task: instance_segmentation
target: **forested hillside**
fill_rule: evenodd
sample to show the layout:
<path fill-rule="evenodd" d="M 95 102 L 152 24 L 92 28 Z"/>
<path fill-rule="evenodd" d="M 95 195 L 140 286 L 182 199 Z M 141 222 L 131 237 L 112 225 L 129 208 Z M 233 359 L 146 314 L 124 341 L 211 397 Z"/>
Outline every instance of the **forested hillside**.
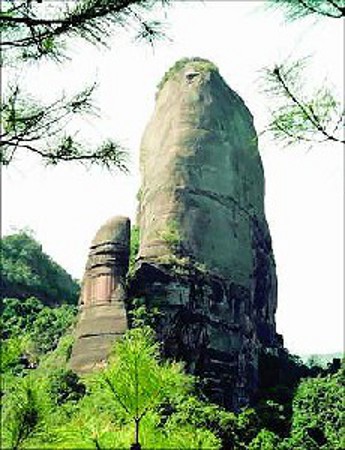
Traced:
<path fill-rule="evenodd" d="M 53 350 L 57 346 L 59 339 L 72 324 L 77 311 L 76 306 L 79 293 L 79 285 L 67 272 L 43 252 L 41 244 L 34 239 L 28 232 L 23 231 L 1 238 L 1 338 L 5 339 L 4 343 L 5 353 L 14 351 L 20 358 L 22 368 L 36 367 L 40 358 L 45 352 Z M 5 360 L 10 356 L 5 354 Z"/>
<path fill-rule="evenodd" d="M 46 305 L 76 304 L 78 299 L 79 287 L 76 281 L 61 267 L 55 262 L 42 250 L 42 246 L 26 231 L 22 231 L 15 234 L 6 236 L 1 239 L 1 289 L 3 297 L 8 297 L 22 299 L 34 296 Z"/>

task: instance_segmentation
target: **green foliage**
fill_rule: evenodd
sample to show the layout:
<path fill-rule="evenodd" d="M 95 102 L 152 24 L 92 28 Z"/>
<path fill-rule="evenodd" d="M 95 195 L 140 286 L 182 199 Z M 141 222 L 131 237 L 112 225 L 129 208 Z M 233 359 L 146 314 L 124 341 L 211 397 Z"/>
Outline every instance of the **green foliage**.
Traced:
<path fill-rule="evenodd" d="M 169 419 L 178 425 L 186 422 L 197 428 L 204 428 L 213 432 L 222 443 L 222 448 L 237 449 L 247 449 L 250 442 L 256 435 L 260 429 L 260 421 L 258 416 L 254 409 L 250 408 L 244 410 L 238 414 L 227 411 L 217 405 L 201 400 L 195 396 L 191 396 L 179 398 L 177 402 L 173 405 L 174 412 Z"/>
<path fill-rule="evenodd" d="M 140 244 L 140 230 L 138 226 L 134 225 L 131 229 L 130 249 L 129 268 L 129 276 L 133 275 L 134 271 L 136 258 L 139 250 Z"/>
<path fill-rule="evenodd" d="M 1 240 L 1 251 L 2 291 L 3 297 L 24 298 L 34 297 L 46 304 L 53 305 L 64 303 L 76 304 L 79 293 L 79 286 L 66 271 L 51 259 L 48 255 L 43 252 L 40 244 L 31 236 L 25 231 L 21 231 L 15 234 L 3 237 Z"/>
<path fill-rule="evenodd" d="M 50 400 L 46 390 L 46 386 L 41 379 L 37 379 L 31 375 L 24 378 L 17 378 L 15 382 L 4 396 L 2 420 L 2 436 L 4 448 L 18 449 L 23 447 L 24 442 L 27 443 L 41 433 L 48 418 L 51 410 Z"/>
<path fill-rule="evenodd" d="M 1 336 L 6 339 L 12 336 L 17 336 L 28 331 L 32 326 L 37 316 L 42 310 L 44 306 L 41 301 L 34 297 L 29 297 L 29 298 L 21 300 L 17 298 L 3 298 L 1 308 Z"/>
<path fill-rule="evenodd" d="M 134 29 L 136 40 L 148 42 L 151 46 L 158 39 L 164 38 L 164 33 L 160 22 L 149 18 L 147 13 L 152 12 L 158 3 L 154 0 L 128 0 L 124 1 L 110 0 L 83 0 L 54 2 L 23 0 L 3 1 L 0 16 L 0 49 L 2 66 L 22 66 L 21 71 L 26 62 L 49 60 L 60 62 L 67 58 L 67 42 L 76 37 L 95 45 L 107 46 L 114 31 L 119 28 Z M 128 153 L 117 141 L 109 139 L 93 147 L 77 136 L 77 132 L 64 132 L 73 120 L 91 114 L 98 115 L 92 99 L 95 84 L 82 89 L 69 98 L 64 95 L 51 103 L 43 104 L 22 91 L 17 83 L 5 87 L 0 110 L 1 126 L 1 136 L 0 163 L 9 166 L 19 152 L 38 156 L 47 164 L 55 165 L 63 161 L 74 161 L 87 165 L 97 165 L 109 169 L 117 169 L 127 173 Z M 170 0 L 161 0 L 162 7 L 166 5 Z"/>
<path fill-rule="evenodd" d="M 1 355 L 0 362 L 0 374 L 21 374 L 23 370 L 23 366 L 21 358 L 23 354 L 27 351 L 27 349 L 30 344 L 29 335 L 23 335 L 10 338 L 11 339 L 2 340 L 0 354 Z"/>
<path fill-rule="evenodd" d="M 157 306 L 153 300 L 148 307 L 144 297 L 140 297 L 138 298 L 132 298 L 128 303 L 128 316 L 129 320 L 130 328 L 151 327 L 154 329 L 156 324 L 157 324 L 157 320 L 162 313 Z"/>
<path fill-rule="evenodd" d="M 195 393 L 194 378 L 184 374 L 180 364 L 161 361 L 158 345 L 150 328 L 140 323 L 140 327 L 128 331 L 123 339 L 117 343 L 106 368 L 99 372 L 85 376 L 82 380 L 66 367 L 72 336 L 62 338 L 57 348 L 43 358 L 38 368 L 30 371 L 29 375 L 7 379 L 4 387 L 5 392 L 3 405 L 3 440 L 6 448 L 92 449 L 127 448 L 133 443 L 133 424 L 137 431 L 137 439 L 144 448 L 161 449 L 183 449 L 198 448 L 202 449 L 265 450 L 339 450 L 343 448 L 342 420 L 344 416 L 344 376 L 342 370 L 334 375 L 304 380 L 299 386 L 294 398 L 291 434 L 282 432 L 279 415 L 283 412 L 282 405 L 290 398 L 291 390 L 287 393 L 284 386 L 267 389 L 265 398 L 258 406 L 234 413 L 199 398 Z M 291 357 L 295 364 L 299 367 L 297 359 Z"/>
<path fill-rule="evenodd" d="M 48 374 L 49 378 L 49 387 L 51 396 L 54 401 L 57 405 L 61 405 L 69 401 L 77 402 L 85 395 L 86 389 L 85 385 L 81 382 L 77 374 L 72 371 L 64 368 L 60 368 L 53 371 Z"/>
<path fill-rule="evenodd" d="M 127 173 L 127 154 L 120 144 L 110 140 L 106 140 L 96 148 L 91 147 L 78 140 L 75 135 L 62 133 L 61 130 L 66 128 L 74 117 L 97 115 L 97 111 L 93 105 L 92 96 L 95 89 L 95 85 L 87 87 L 69 98 L 64 95 L 53 103 L 49 104 L 43 104 L 23 93 L 19 87 L 16 85 L 8 87 L 4 94 L 0 112 L 1 122 L 3 126 L 2 143 L 0 157 L 1 164 L 6 165 L 10 164 L 19 150 L 29 151 L 41 157 L 46 164 L 55 165 L 62 161 L 76 161 L 86 164 L 98 164 L 107 168 L 116 167 L 122 171 Z"/>
<path fill-rule="evenodd" d="M 36 349 L 38 353 L 45 353 L 54 349 L 57 345 L 59 340 L 62 336 L 74 322 L 76 314 L 76 308 L 66 305 L 62 305 L 61 307 L 55 308 L 51 308 L 45 307 L 38 315 L 32 327 L 31 337 L 35 344 Z"/>
<path fill-rule="evenodd" d="M 272 432 L 265 429 L 262 429 L 258 434 L 251 442 L 249 445 L 248 450 L 276 450 L 277 446 L 279 442 L 279 437 Z"/>
<path fill-rule="evenodd" d="M 272 120 L 266 131 L 272 133 L 273 138 L 281 141 L 288 145 L 296 144 L 302 141 L 307 142 L 320 142 L 331 141 L 344 143 L 342 128 L 344 117 L 344 112 L 330 89 L 325 86 L 307 95 L 304 83 L 304 71 L 306 64 L 305 58 L 295 61 L 278 65 L 264 70 L 263 80 L 265 86 L 264 91 L 268 96 L 273 98 L 277 103 Z"/>
<path fill-rule="evenodd" d="M 72 349 L 74 342 L 74 336 L 70 334 L 66 334 L 61 337 L 56 348 L 41 357 L 39 367 L 38 369 L 47 372 L 53 371 L 62 368 L 66 368 L 67 363 L 71 355 Z"/>
<path fill-rule="evenodd" d="M 175 220 L 169 220 L 166 226 L 166 229 L 162 230 L 159 234 L 159 238 L 163 240 L 167 245 L 171 251 L 176 252 L 180 250 L 182 238 L 178 224 L 179 223 Z"/>
<path fill-rule="evenodd" d="M 187 64 L 193 63 L 193 67 L 200 72 L 205 72 L 209 71 L 214 72 L 218 72 L 218 68 L 211 62 L 205 59 L 197 57 L 191 58 L 183 58 L 177 61 L 164 75 L 162 79 L 159 83 L 157 87 L 157 96 L 162 89 L 167 81 L 174 78 Z"/>
<path fill-rule="evenodd" d="M 83 403 L 83 409 L 79 413 L 75 415 L 70 424 L 60 432 L 60 442 L 56 442 L 56 448 L 69 449 L 102 449 L 119 448 L 124 449 L 129 448 L 133 441 L 131 427 L 127 424 L 121 424 L 113 417 L 105 412 L 100 413 L 94 409 L 93 414 Z M 140 436 L 142 448 L 157 449 L 184 449 L 189 450 L 193 448 L 215 450 L 220 448 L 220 442 L 210 430 L 195 428 L 187 424 L 177 427 L 173 424 L 169 422 L 161 427 L 159 414 L 148 412 L 142 420 L 142 424 Z"/>
<path fill-rule="evenodd" d="M 181 366 L 176 363 L 160 362 L 158 345 L 154 340 L 152 330 L 148 327 L 130 329 L 121 341 L 117 343 L 114 363 L 109 366 L 101 375 L 100 381 L 104 389 L 107 389 L 112 396 L 114 401 L 119 407 L 119 412 L 123 414 L 126 419 L 134 421 L 136 443 L 139 439 L 139 426 L 142 419 L 149 411 L 155 411 L 169 398 L 187 391 L 188 385 L 188 377 L 183 374 Z"/>
<path fill-rule="evenodd" d="M 12 56 L 20 60 L 36 60 L 47 58 L 59 61 L 65 56 L 65 44 L 68 39 L 77 36 L 95 45 L 108 46 L 109 39 L 116 28 L 125 26 L 135 30 L 137 40 L 145 40 L 152 44 L 155 39 L 165 37 L 160 24 L 156 21 L 151 20 L 146 17 L 146 13 L 152 10 L 156 2 L 152 0 L 130 0 L 125 2 L 96 0 L 76 0 L 72 6 L 64 3 L 60 5 L 52 3 L 47 7 L 42 1 L 32 2 L 22 0 L 5 2 L 0 17 L 0 31 L 4 32 L 1 46 L 2 50 L 6 52 L 6 57 Z M 161 5 L 167 4 L 168 0 L 162 0 Z"/>
<path fill-rule="evenodd" d="M 307 379 L 302 382 L 298 388 L 293 403 L 293 417 L 290 443 L 293 442 L 294 448 L 309 449 L 330 449 L 339 450 L 344 448 L 345 442 L 344 422 L 345 412 L 345 407 L 343 399 L 345 398 L 344 373 L 343 368 L 337 374 L 313 379 Z"/>
<path fill-rule="evenodd" d="M 144 448 L 182 448 L 189 449 L 195 447 L 199 448 L 218 449 L 221 444 L 213 432 L 203 427 L 197 427 L 186 421 L 175 421 L 171 415 L 164 416 L 163 409 L 176 402 L 176 397 L 188 397 L 191 386 L 191 378 L 183 373 L 179 364 L 159 361 L 158 344 L 154 341 L 152 330 L 146 326 L 127 332 L 123 340 L 115 345 L 114 353 L 107 368 L 100 372 L 85 377 L 82 383 L 68 371 L 49 369 L 46 390 L 50 396 L 50 402 L 53 406 L 48 420 L 50 424 L 48 437 L 52 448 L 87 449 L 128 448 L 133 441 L 133 422 L 135 422 L 139 439 L 139 422 L 140 424 L 140 441 Z M 46 427 L 40 438 L 37 447 L 44 449 L 48 431 Z M 86 395 L 81 395 L 80 386 L 86 384 Z M 47 372 L 46 366 L 41 374 Z"/>
<path fill-rule="evenodd" d="M 2 324 L 1 336 L 6 339 L 26 335 L 30 342 L 30 351 L 38 356 L 54 349 L 57 345 L 60 338 L 74 322 L 76 314 L 76 307 L 69 305 L 64 305 L 52 308 L 43 305 L 40 301 L 33 297 L 24 300 L 8 298 L 3 299 Z"/>
<path fill-rule="evenodd" d="M 270 0 L 267 2 L 267 8 L 282 10 L 285 14 L 287 20 L 292 21 L 300 19 L 308 16 L 319 17 L 340 18 L 345 16 L 345 0 Z"/>

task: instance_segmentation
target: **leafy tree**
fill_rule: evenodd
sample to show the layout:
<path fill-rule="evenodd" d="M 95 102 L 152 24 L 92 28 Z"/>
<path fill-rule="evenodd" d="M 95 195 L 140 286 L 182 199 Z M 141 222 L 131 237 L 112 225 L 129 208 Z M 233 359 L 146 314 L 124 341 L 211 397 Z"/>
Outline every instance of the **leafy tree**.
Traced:
<path fill-rule="evenodd" d="M 1 282 L 2 293 L 3 297 L 16 298 L 22 299 L 31 297 L 35 297 L 43 303 L 53 305 L 64 303 L 76 304 L 79 293 L 79 287 L 77 283 L 66 271 L 43 252 L 42 247 L 34 238 L 25 231 L 20 231 L 18 233 L 6 236 L 1 239 L 1 267 L 2 273 Z"/>
<path fill-rule="evenodd" d="M 117 343 L 115 359 L 101 375 L 102 386 L 110 392 L 114 401 L 127 419 L 134 422 L 135 434 L 134 443 L 139 449 L 140 431 L 140 424 L 143 418 L 150 412 L 156 411 L 163 403 L 168 398 L 186 391 L 188 384 L 188 377 L 183 374 L 181 366 L 175 363 L 160 362 L 158 344 L 154 342 L 152 330 L 148 327 L 129 329 L 122 341 Z"/>
<path fill-rule="evenodd" d="M 5 0 L 1 6 L 0 21 L 2 65 L 22 65 L 30 61 L 41 61 L 49 59 L 60 63 L 66 58 L 66 46 L 68 41 L 74 38 L 79 38 L 92 44 L 106 46 L 111 35 L 119 28 L 135 29 L 137 40 L 149 42 L 152 46 L 154 39 L 164 37 L 159 22 L 147 17 L 147 13 L 152 11 L 158 0 L 79 0 L 72 2 L 65 0 L 58 2 L 44 2 L 40 0 Z M 107 168 L 116 168 L 127 172 L 127 154 L 120 144 L 109 139 L 92 149 L 76 137 L 76 133 L 63 131 L 73 118 L 87 114 L 96 114 L 92 99 L 95 85 L 87 87 L 69 98 L 63 95 L 51 104 L 42 104 L 23 91 L 18 84 L 14 83 L 5 88 L 1 110 L 1 149 L 0 159 L 2 164 L 9 165 L 18 152 L 29 152 L 40 156 L 46 164 L 56 164 L 62 161 L 76 161 L 87 164 L 97 164 Z M 160 0 L 162 5 L 168 4 L 168 0 Z"/>

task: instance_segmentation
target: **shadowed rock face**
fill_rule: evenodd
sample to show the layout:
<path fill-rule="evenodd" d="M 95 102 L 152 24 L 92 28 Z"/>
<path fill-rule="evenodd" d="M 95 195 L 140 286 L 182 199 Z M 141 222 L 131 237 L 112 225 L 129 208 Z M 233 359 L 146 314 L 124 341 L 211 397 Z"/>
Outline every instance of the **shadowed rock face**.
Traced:
<path fill-rule="evenodd" d="M 124 302 L 125 298 L 125 279 L 128 268 L 130 232 L 130 222 L 128 218 L 122 217 L 114 217 L 99 229 L 91 245 L 82 286 L 80 301 L 80 313 L 76 331 L 76 340 L 72 353 L 70 363 L 71 368 L 77 372 L 81 373 L 90 371 L 94 368 L 102 366 L 115 339 L 123 334 L 127 328 L 127 322 Z"/>
<path fill-rule="evenodd" d="M 148 305 L 158 306 L 162 314 L 158 322 L 158 330 L 167 355 L 184 359 L 190 371 L 202 376 L 205 381 L 205 389 L 213 399 L 229 407 L 238 407 L 247 403 L 257 387 L 258 351 L 280 348 L 281 342 L 275 328 L 277 286 L 274 261 L 270 236 L 264 213 L 264 177 L 252 116 L 240 97 L 227 86 L 211 62 L 200 60 L 177 64 L 162 87 L 157 98 L 155 110 L 142 139 L 140 164 L 142 179 L 138 217 L 141 237 L 139 255 L 131 295 L 144 297 Z"/>

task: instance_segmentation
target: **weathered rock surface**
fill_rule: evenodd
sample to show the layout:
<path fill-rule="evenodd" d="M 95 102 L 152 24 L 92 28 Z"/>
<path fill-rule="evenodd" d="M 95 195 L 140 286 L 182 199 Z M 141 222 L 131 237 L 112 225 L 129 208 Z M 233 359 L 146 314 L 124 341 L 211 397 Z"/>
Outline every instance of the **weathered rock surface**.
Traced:
<path fill-rule="evenodd" d="M 114 341 L 126 331 L 127 325 L 125 306 L 125 279 L 128 268 L 130 242 L 130 222 L 128 218 L 122 217 L 114 217 L 99 229 L 91 245 L 82 286 L 80 301 L 80 311 L 78 323 L 76 329 L 76 341 L 72 351 L 70 362 L 70 367 L 78 373 L 88 372 L 103 365 Z"/>
<path fill-rule="evenodd" d="M 264 213 L 264 175 L 251 114 L 240 97 L 228 87 L 212 63 L 202 60 L 179 62 L 170 72 L 158 95 L 155 110 L 143 136 L 140 162 L 142 181 L 138 214 L 141 240 L 136 272 L 131 288 L 131 296 L 144 297 L 147 304 L 157 306 L 162 314 L 158 322 L 158 331 L 167 355 L 184 359 L 190 371 L 199 375 L 205 380 L 205 388 L 213 399 L 229 407 L 238 407 L 247 403 L 257 388 L 259 350 L 278 349 L 282 342 L 276 333 L 275 320 L 277 285 L 274 260 L 269 232 Z"/>

